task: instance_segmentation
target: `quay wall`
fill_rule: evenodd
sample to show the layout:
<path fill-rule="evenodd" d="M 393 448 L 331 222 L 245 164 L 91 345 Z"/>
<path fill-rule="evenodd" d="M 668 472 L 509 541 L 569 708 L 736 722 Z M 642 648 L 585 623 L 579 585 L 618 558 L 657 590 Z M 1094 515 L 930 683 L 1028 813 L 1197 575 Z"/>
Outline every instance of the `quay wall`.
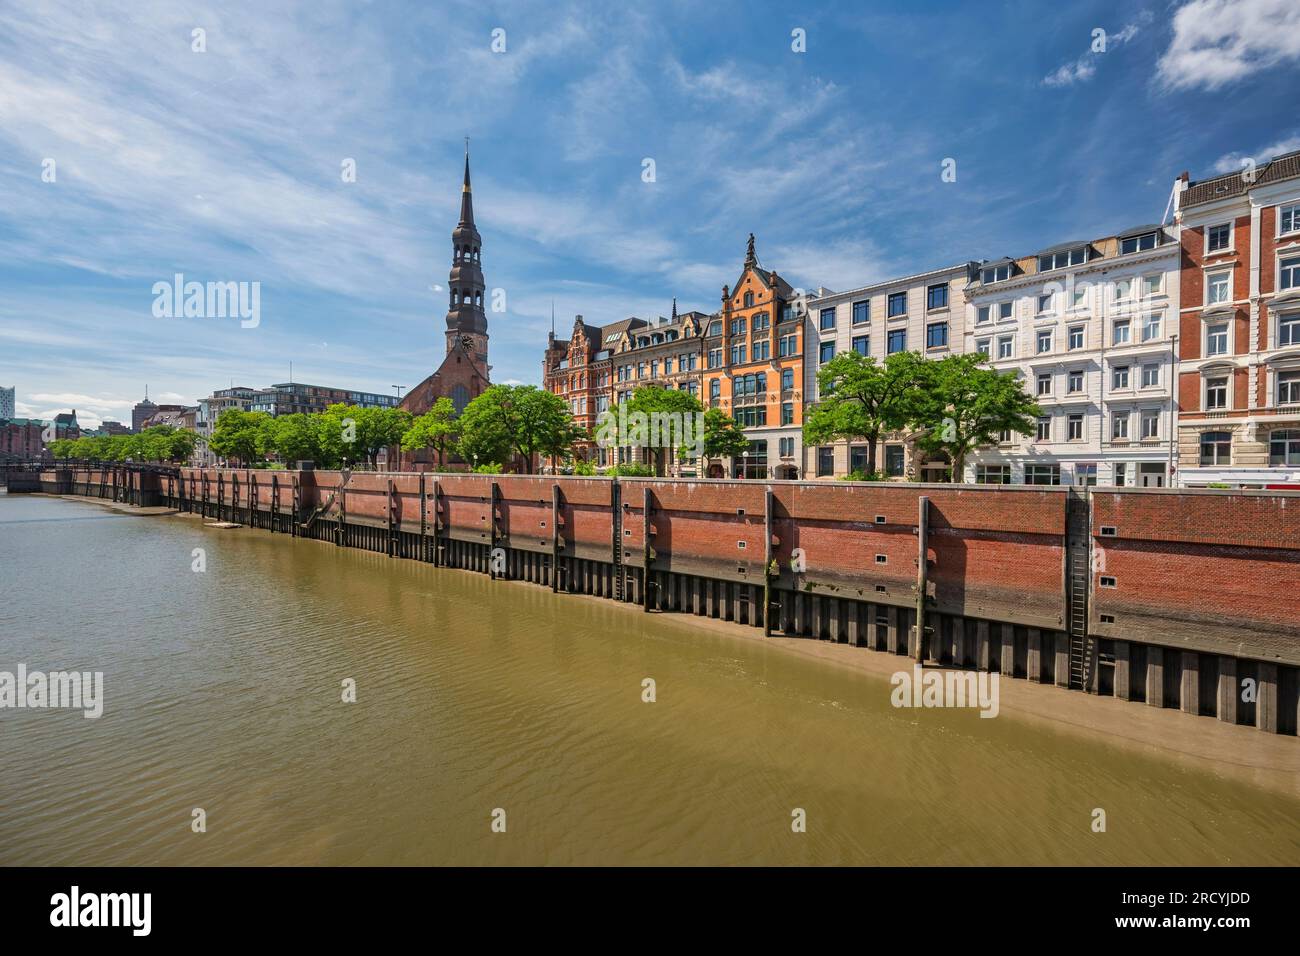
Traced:
<path fill-rule="evenodd" d="M 979 668 L 1295 735 L 1300 712 L 1300 493 L 754 481 L 179 468 L 169 471 L 82 468 L 41 474 L 41 489 L 169 506 L 236 523 L 639 604 L 647 611 L 676 611 L 726 619 L 774 633 L 832 640 L 944 664 Z"/>

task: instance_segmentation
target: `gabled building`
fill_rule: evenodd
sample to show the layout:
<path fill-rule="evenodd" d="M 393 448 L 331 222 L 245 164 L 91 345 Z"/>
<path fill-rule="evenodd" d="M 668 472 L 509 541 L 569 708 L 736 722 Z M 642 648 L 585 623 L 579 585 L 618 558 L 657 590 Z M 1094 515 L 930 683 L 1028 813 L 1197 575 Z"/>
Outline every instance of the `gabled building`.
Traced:
<path fill-rule="evenodd" d="M 742 271 L 733 286 L 723 286 L 719 313 L 706 324 L 704 345 L 703 400 L 706 407 L 722 409 L 740 425 L 750 442 L 748 453 L 730 460 L 708 464 L 708 477 L 728 477 L 793 479 L 801 476 L 805 340 L 804 314 L 796 309 L 798 297 L 794 289 L 773 270 L 762 269 L 756 256 L 754 235 L 750 234 Z"/>
<path fill-rule="evenodd" d="M 576 424 L 588 433 L 589 439 L 575 444 L 575 455 L 581 460 L 605 466 L 610 463 L 612 450 L 598 447 L 595 440 L 599 416 L 611 406 L 612 365 L 610 344 L 619 345 L 628 333 L 644 325 L 642 320 L 632 318 L 604 327 L 587 324 L 582 315 L 577 315 L 568 341 L 556 339 L 554 331 L 549 333 L 546 351 L 543 358 L 543 388 L 565 399 Z"/>
<path fill-rule="evenodd" d="M 1179 358 L 1179 476 L 1182 486 L 1300 487 L 1300 153 L 1284 154 L 1261 166 L 1192 183 L 1185 172 L 1175 183 L 1181 257 L 1181 292 Z"/>

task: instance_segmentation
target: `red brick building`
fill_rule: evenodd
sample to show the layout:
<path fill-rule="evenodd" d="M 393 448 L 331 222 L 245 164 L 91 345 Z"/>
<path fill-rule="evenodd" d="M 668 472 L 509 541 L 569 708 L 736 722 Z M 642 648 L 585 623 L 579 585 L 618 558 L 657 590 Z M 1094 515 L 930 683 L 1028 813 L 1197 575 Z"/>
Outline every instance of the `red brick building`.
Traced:
<path fill-rule="evenodd" d="M 1298 150 L 1256 167 L 1192 183 L 1185 172 L 1176 184 L 1182 260 L 1178 392 L 1180 411 L 1179 440 L 1180 483 L 1185 486 L 1300 487 L 1300 154 Z"/>

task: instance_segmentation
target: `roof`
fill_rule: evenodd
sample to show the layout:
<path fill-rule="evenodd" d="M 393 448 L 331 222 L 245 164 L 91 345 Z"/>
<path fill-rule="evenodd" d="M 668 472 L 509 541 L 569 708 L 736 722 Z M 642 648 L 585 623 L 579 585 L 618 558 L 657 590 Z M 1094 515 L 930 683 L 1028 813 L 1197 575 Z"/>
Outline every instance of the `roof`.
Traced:
<path fill-rule="evenodd" d="M 1199 182 L 1190 183 L 1180 199 L 1180 208 L 1203 204 L 1225 198 L 1246 195 L 1252 188 L 1292 178 L 1300 178 L 1300 149 L 1289 153 L 1283 154 L 1256 168 L 1256 174 L 1253 182 L 1248 182 L 1239 170 Z"/>
<path fill-rule="evenodd" d="M 1122 239 L 1150 233 L 1163 231 L 1165 227 L 1163 224 L 1148 224 L 1130 227 L 1117 233 L 1115 238 Z"/>
<path fill-rule="evenodd" d="M 1089 240 L 1078 240 L 1063 243 L 1059 243 L 1040 251 L 1034 255 L 1040 256 L 1073 250 L 1082 247 L 1090 245 Z"/>

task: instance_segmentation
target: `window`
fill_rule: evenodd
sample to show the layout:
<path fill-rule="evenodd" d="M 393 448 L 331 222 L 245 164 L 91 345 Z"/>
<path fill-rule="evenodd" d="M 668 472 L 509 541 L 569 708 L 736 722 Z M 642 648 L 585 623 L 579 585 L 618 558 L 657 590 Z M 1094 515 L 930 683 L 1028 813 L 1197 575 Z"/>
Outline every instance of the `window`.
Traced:
<path fill-rule="evenodd" d="M 852 325 L 858 325 L 869 323 L 869 300 L 856 301 L 852 305 Z"/>
<path fill-rule="evenodd" d="M 747 308 L 752 307 L 754 303 L 754 296 L 752 292 L 745 292 L 743 299 L 744 307 Z"/>
<path fill-rule="evenodd" d="M 1131 296 L 1133 291 L 1133 284 L 1131 278 L 1122 278 L 1114 281 L 1115 299 L 1118 301 L 1128 300 Z"/>
<path fill-rule="evenodd" d="M 1201 466 L 1226 465 L 1231 464 L 1231 432 L 1206 432 L 1201 435 L 1200 442 L 1200 462 Z"/>
<path fill-rule="evenodd" d="M 1206 278 L 1206 303 L 1210 305 L 1231 302 L 1231 271 L 1224 271 L 1208 274 Z"/>
<path fill-rule="evenodd" d="M 716 349 L 710 349 L 708 353 L 707 363 L 707 367 L 711 369 L 720 368 L 723 364 L 723 351 L 720 347 Z"/>
<path fill-rule="evenodd" d="M 1113 324 L 1113 332 L 1112 336 L 1113 344 L 1117 346 L 1130 343 L 1130 324 L 1129 320 L 1116 320 Z"/>
<path fill-rule="evenodd" d="M 1013 355 L 1013 336 L 1001 336 L 998 340 L 998 359 L 1010 359 Z"/>
<path fill-rule="evenodd" d="M 1163 278 L 1162 274 L 1144 276 L 1142 280 L 1144 297 L 1153 297 L 1158 295 L 1162 292 Z"/>
<path fill-rule="evenodd" d="M 833 448 L 828 446 L 822 446 L 817 449 L 817 477 L 828 477 L 833 475 L 834 471 L 834 457 Z"/>
<path fill-rule="evenodd" d="M 849 451 L 849 471 L 855 471 L 866 472 L 868 465 L 868 447 L 865 445 L 851 445 Z"/>
<path fill-rule="evenodd" d="M 1046 293 L 1038 295 L 1038 314 L 1050 313 L 1052 311 L 1054 295 L 1050 293 Z"/>
<path fill-rule="evenodd" d="M 1153 232 L 1138 236 L 1128 237 L 1121 240 L 1121 254 L 1126 254 L 1138 251 L 1152 249 L 1157 245 L 1157 234 Z"/>
<path fill-rule="evenodd" d="M 1289 371 L 1278 373 L 1278 405 L 1300 404 L 1300 371 Z"/>
<path fill-rule="evenodd" d="M 1086 307 L 1088 303 L 1089 284 L 1085 283 L 1081 283 L 1073 288 L 1071 293 L 1070 306 L 1071 309 L 1080 309 Z"/>
<path fill-rule="evenodd" d="M 1270 437 L 1270 465 L 1300 465 L 1300 430 L 1273 431 Z"/>
<path fill-rule="evenodd" d="M 1206 383 L 1206 410 L 1227 409 L 1228 380 L 1226 376 L 1207 378 Z"/>
<path fill-rule="evenodd" d="M 1159 438 L 1159 428 L 1160 412 L 1157 410 L 1143 410 L 1141 413 L 1141 438 L 1144 440 Z"/>
<path fill-rule="evenodd" d="M 991 341 L 987 338 L 976 340 L 976 352 L 988 359 L 991 355 Z"/>
<path fill-rule="evenodd" d="M 794 421 L 794 407 L 792 402 L 786 402 L 781 404 L 781 425 L 791 425 Z"/>
<path fill-rule="evenodd" d="M 1206 228 L 1206 252 L 1211 253 L 1231 249 L 1231 223 L 1225 223 Z"/>
<path fill-rule="evenodd" d="M 1300 345 L 1300 313 L 1279 316 L 1278 323 L 1278 345 Z"/>
<path fill-rule="evenodd" d="M 1074 413 L 1067 416 L 1067 441 L 1082 441 L 1084 437 L 1084 427 L 1083 415 L 1079 413 Z"/>
<path fill-rule="evenodd" d="M 933 310 L 947 308 L 948 304 L 948 288 L 947 284 L 930 285 L 927 289 L 927 310 Z"/>
<path fill-rule="evenodd" d="M 976 482 L 982 484 L 1010 484 L 1011 480 L 1010 467 L 1006 465 L 978 465 L 976 469 Z"/>
<path fill-rule="evenodd" d="M 1060 465 L 1029 464 L 1025 468 L 1025 485 L 1060 485 Z"/>
<path fill-rule="evenodd" d="M 794 437 L 784 437 L 779 439 L 779 456 L 783 458 L 793 457 L 794 453 Z"/>
<path fill-rule="evenodd" d="M 673 361 L 672 357 L 667 357 L 664 361 L 664 374 L 669 375 L 672 373 Z"/>
<path fill-rule="evenodd" d="M 1011 267 L 1009 263 L 993 267 L 982 269 L 981 276 L 982 283 L 987 284 L 1009 279 Z"/>
<path fill-rule="evenodd" d="M 1072 326 L 1068 331 L 1068 350 L 1074 350 L 1082 349 L 1084 345 L 1085 326 Z"/>
<path fill-rule="evenodd" d="M 888 332 L 887 347 L 887 354 L 893 354 L 898 353 L 906 350 L 906 329 L 895 329 Z"/>
<path fill-rule="evenodd" d="M 762 361 L 770 358 L 770 341 L 767 337 L 754 342 L 751 347 L 752 355 L 752 361 Z"/>
<path fill-rule="evenodd" d="M 1143 342 L 1151 341 L 1160 338 L 1162 321 L 1160 314 L 1152 314 L 1144 317 L 1142 325 L 1141 337 Z"/>
<path fill-rule="evenodd" d="M 998 303 L 998 316 L 999 320 L 1011 320 L 1013 313 L 1013 303 L 1010 301 Z"/>
<path fill-rule="evenodd" d="M 1004 445 L 1011 444 L 1012 440 L 1012 434 L 1011 429 L 1007 428 L 1000 431 L 998 438 L 998 443 Z"/>
<path fill-rule="evenodd" d="M 751 331 L 758 332 L 766 330 L 770 328 L 770 320 L 766 311 L 753 316 L 751 322 Z"/>
<path fill-rule="evenodd" d="M 855 352 L 865 357 L 869 355 L 869 336 L 856 336 L 852 338 L 852 347 Z"/>
<path fill-rule="evenodd" d="M 885 472 L 888 477 L 902 477 L 905 473 L 905 459 L 904 446 L 897 444 L 888 444 L 885 448 Z"/>
<path fill-rule="evenodd" d="M 1149 363 L 1142 366 L 1142 388 L 1157 387 L 1160 383 L 1160 368 L 1159 364 Z"/>
<path fill-rule="evenodd" d="M 739 345 L 733 345 L 731 351 L 731 364 L 743 364 L 746 360 L 746 347 L 743 343 Z"/>
<path fill-rule="evenodd" d="M 793 334 L 782 335 L 779 341 L 779 356 L 793 356 L 798 354 L 797 347 L 797 336 Z"/>
<path fill-rule="evenodd" d="M 906 315 L 907 311 L 907 294 L 903 292 L 889 294 L 887 302 L 887 315 L 890 318 Z"/>
<path fill-rule="evenodd" d="M 1037 377 L 1037 395 L 1041 396 L 1050 395 L 1052 390 L 1052 379 L 1053 377 L 1051 373 L 1040 373 Z"/>
<path fill-rule="evenodd" d="M 1278 213 L 1279 217 L 1279 234 L 1286 234 L 1292 232 L 1300 231 L 1300 203 L 1279 207 Z"/>
<path fill-rule="evenodd" d="M 1068 373 L 1068 392 L 1073 393 L 1079 393 L 1084 390 L 1085 376 L 1083 371 L 1079 370 L 1075 370 Z"/>
<path fill-rule="evenodd" d="M 730 324 L 730 334 L 733 336 L 744 336 L 746 333 L 746 320 L 743 316 L 732 320 Z"/>
<path fill-rule="evenodd" d="M 834 329 L 836 323 L 835 308 L 827 308 L 820 311 L 820 320 L 819 327 L 821 331 L 829 331 Z"/>
<path fill-rule="evenodd" d="M 1051 416 L 1042 416 L 1037 419 L 1036 424 L 1036 441 L 1051 441 Z"/>
<path fill-rule="evenodd" d="M 1228 353 L 1229 343 L 1229 323 L 1218 323 L 1207 327 L 1207 333 L 1206 352 L 1207 356 L 1223 355 Z"/>
<path fill-rule="evenodd" d="M 784 391 L 792 390 L 794 387 L 794 374 L 793 369 L 786 368 L 782 370 L 781 377 L 781 389 Z"/>
<path fill-rule="evenodd" d="M 835 351 L 834 342 L 821 342 L 819 348 L 819 360 L 820 364 L 825 364 L 833 358 Z"/>
<path fill-rule="evenodd" d="M 1280 260 L 1279 289 L 1284 290 L 1296 289 L 1300 288 L 1300 256 L 1291 256 Z"/>
<path fill-rule="evenodd" d="M 927 348 L 943 348 L 948 346 L 948 324 L 945 322 L 929 324 L 926 329 L 927 337 Z"/>
<path fill-rule="evenodd" d="M 1097 485 L 1097 465 L 1094 463 L 1080 463 L 1075 465 L 1074 472 L 1074 484 L 1077 486 L 1087 486 L 1089 487 Z"/>
<path fill-rule="evenodd" d="M 714 321 L 709 324 L 706 335 L 710 336 L 717 336 L 722 334 L 722 323 L 719 319 L 718 321 Z"/>
<path fill-rule="evenodd" d="M 977 309 L 977 324 L 981 324 L 989 322 L 991 318 L 991 310 L 989 306 L 979 306 Z"/>
<path fill-rule="evenodd" d="M 1061 252 L 1051 253 L 1039 256 L 1039 271 L 1044 272 L 1084 263 L 1087 258 L 1087 247 L 1083 246 Z"/>
<path fill-rule="evenodd" d="M 1040 330 L 1037 334 L 1037 343 L 1036 350 L 1038 354 L 1051 353 L 1053 334 L 1051 330 Z"/>
<path fill-rule="evenodd" d="M 1130 416 L 1128 412 L 1117 412 L 1112 415 L 1112 440 L 1119 441 L 1127 441 L 1129 437 L 1129 422 Z"/>

